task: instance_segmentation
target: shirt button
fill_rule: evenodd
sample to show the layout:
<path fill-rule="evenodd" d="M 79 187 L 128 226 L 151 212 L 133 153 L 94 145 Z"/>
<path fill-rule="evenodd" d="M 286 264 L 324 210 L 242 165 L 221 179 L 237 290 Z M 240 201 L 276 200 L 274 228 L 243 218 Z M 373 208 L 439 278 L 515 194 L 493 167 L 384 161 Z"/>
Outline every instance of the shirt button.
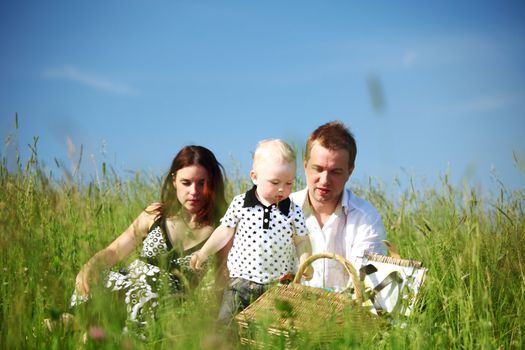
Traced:
<path fill-rule="evenodd" d="M 268 219 L 264 219 L 264 222 L 268 222 Z"/>
<path fill-rule="evenodd" d="M 267 212 L 268 212 L 268 209 L 266 207 L 264 211 Z"/>

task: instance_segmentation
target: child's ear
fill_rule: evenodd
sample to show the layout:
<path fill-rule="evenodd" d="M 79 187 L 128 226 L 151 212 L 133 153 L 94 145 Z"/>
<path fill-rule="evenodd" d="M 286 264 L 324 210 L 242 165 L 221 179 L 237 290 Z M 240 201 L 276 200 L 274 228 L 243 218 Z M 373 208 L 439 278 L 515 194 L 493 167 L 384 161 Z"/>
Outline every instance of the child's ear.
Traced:
<path fill-rule="evenodd" d="M 254 185 L 257 185 L 257 174 L 253 168 L 250 172 L 250 177 Z"/>

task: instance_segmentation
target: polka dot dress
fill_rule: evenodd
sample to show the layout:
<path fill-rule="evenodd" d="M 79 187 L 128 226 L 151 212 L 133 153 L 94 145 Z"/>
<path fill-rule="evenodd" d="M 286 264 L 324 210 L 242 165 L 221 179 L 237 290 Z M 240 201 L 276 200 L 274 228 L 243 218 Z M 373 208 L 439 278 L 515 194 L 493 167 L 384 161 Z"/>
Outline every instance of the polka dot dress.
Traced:
<path fill-rule="evenodd" d="M 195 287 L 203 274 L 195 274 L 189 267 L 189 258 L 191 254 L 202 247 L 203 243 L 183 252 L 180 247 L 174 248 L 166 233 L 163 219 L 158 219 L 152 226 L 142 244 L 141 258 L 133 261 L 125 269 L 118 271 L 109 271 L 105 282 L 105 287 L 113 291 L 125 291 L 124 301 L 127 307 L 128 317 L 126 321 L 126 327 L 136 331 L 155 318 L 155 310 L 158 306 L 159 290 L 167 290 L 173 293 L 181 293 L 186 286 L 182 286 L 178 277 L 171 273 L 167 269 L 183 274 L 191 287 Z M 74 291 L 71 301 L 71 306 L 73 307 L 85 302 L 88 298 L 78 296 Z"/>
<path fill-rule="evenodd" d="M 278 203 L 266 207 L 256 198 L 254 186 L 251 190 L 234 198 L 221 222 L 225 226 L 235 228 L 234 242 L 229 254 L 227 263 L 230 273 L 230 277 L 238 277 L 264 284 L 277 280 L 282 275 L 296 272 L 296 253 L 292 238 L 293 234 L 303 236 L 307 234 L 302 211 L 300 207 L 292 202 L 288 198 Z"/>

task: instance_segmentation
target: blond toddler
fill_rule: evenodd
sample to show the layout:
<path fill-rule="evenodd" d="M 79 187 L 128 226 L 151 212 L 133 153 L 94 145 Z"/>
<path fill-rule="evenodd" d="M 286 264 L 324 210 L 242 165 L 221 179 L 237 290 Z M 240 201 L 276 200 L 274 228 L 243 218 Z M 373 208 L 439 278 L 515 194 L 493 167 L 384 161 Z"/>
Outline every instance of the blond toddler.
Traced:
<path fill-rule="evenodd" d="M 250 176 L 254 186 L 248 192 L 235 196 L 220 223 L 203 247 L 192 256 L 191 265 L 194 269 L 199 269 L 209 256 L 216 253 L 233 238 L 233 244 L 228 256 L 227 263 L 230 276 L 229 284 L 225 290 L 219 314 L 219 321 L 230 322 L 235 314 L 246 307 L 257 298 L 271 285 L 278 281 L 281 276 L 295 273 L 297 257 L 301 263 L 311 255 L 311 248 L 301 208 L 289 199 L 296 173 L 296 157 L 290 146 L 282 140 L 273 139 L 260 141 L 254 153 Z M 311 278 L 312 270 L 308 269 L 305 273 L 305 279 Z"/>

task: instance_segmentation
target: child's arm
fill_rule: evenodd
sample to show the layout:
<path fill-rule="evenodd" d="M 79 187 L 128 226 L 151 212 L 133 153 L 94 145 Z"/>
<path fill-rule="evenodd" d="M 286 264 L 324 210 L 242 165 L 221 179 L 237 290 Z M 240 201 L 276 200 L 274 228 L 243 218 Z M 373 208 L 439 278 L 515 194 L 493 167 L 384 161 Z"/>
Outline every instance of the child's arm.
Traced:
<path fill-rule="evenodd" d="M 210 255 L 214 254 L 226 245 L 230 240 L 234 234 L 235 230 L 234 228 L 228 227 L 221 224 L 221 225 L 216 228 L 204 245 L 201 249 L 193 254 L 190 261 L 190 267 L 194 270 L 199 270 L 204 262 L 205 262 Z"/>
<path fill-rule="evenodd" d="M 303 236 L 293 235 L 292 238 L 296 249 L 297 255 L 299 259 L 299 263 L 302 264 L 307 258 L 311 256 L 312 251 L 311 247 L 310 238 L 307 236 Z M 313 268 L 310 266 L 308 266 L 303 275 L 304 279 L 308 280 L 312 279 L 313 275 Z"/>

